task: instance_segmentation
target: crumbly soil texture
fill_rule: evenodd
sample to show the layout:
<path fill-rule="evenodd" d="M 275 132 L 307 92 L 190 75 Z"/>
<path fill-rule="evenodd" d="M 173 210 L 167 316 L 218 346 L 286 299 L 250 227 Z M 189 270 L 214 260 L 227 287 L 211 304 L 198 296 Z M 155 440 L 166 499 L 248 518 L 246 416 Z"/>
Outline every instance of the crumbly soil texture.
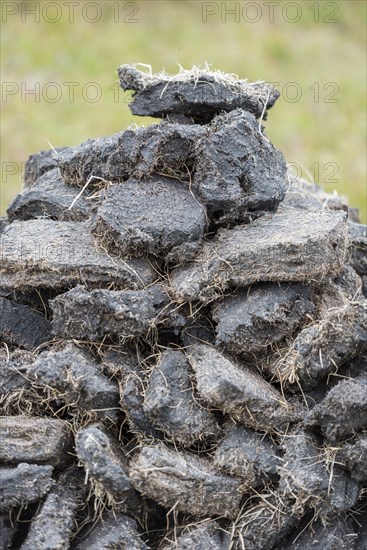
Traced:
<path fill-rule="evenodd" d="M 132 128 L 72 146 L 33 154 L 25 164 L 24 189 L 12 202 L 0 224 L 0 544 L 2 550 L 253 550 L 366 549 L 367 536 L 367 233 L 356 208 L 350 209 L 344 198 L 288 173 L 283 155 L 266 136 L 264 123 L 279 94 L 270 83 L 246 81 L 208 68 L 182 70 L 176 75 L 152 74 L 124 64 L 118 70 L 121 87 L 133 93 L 130 106 L 133 114 L 161 119 L 149 126 Z"/>

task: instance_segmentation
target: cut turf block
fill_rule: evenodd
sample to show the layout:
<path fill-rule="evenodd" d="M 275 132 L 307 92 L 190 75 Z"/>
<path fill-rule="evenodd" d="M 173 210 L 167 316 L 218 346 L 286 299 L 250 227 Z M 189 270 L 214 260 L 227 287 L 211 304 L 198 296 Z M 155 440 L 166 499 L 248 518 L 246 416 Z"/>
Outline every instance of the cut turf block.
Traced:
<path fill-rule="evenodd" d="M 58 155 L 68 148 L 65 147 L 58 148 L 46 151 L 42 151 L 38 153 L 31 155 L 28 159 L 25 165 L 24 182 L 24 188 L 31 187 L 42 175 L 51 170 L 57 168 L 57 161 Z"/>
<path fill-rule="evenodd" d="M 216 345 L 222 345 L 227 350 L 236 354 L 257 354 L 265 349 L 268 345 L 276 343 L 289 336 L 303 323 L 310 319 L 315 310 L 311 297 L 310 289 L 305 285 L 294 283 L 280 285 L 276 283 L 264 283 L 253 286 L 249 289 L 243 289 L 223 299 L 219 303 L 215 303 L 212 312 L 213 318 L 217 323 L 216 331 L 217 335 Z"/>
<path fill-rule="evenodd" d="M 259 132 L 259 125 L 255 117 L 250 113 L 238 110 L 227 114 L 221 115 L 215 118 L 209 128 L 207 134 L 197 140 L 195 151 L 196 158 L 195 171 L 193 179 L 193 188 L 201 199 L 206 205 L 213 219 L 219 222 L 228 221 L 250 221 L 268 211 L 275 211 L 284 196 L 286 188 L 286 164 L 281 152 L 272 145 L 270 141 Z"/>
<path fill-rule="evenodd" d="M 293 532 L 289 536 L 282 546 L 282 550 L 340 550 L 344 549 L 353 550 L 358 550 L 357 545 L 358 534 L 350 518 L 342 516 L 336 516 L 326 525 L 319 520 L 312 521 L 312 524 L 304 522 Z"/>
<path fill-rule="evenodd" d="M 125 346 L 127 347 L 119 346 L 118 350 L 108 347 L 102 354 L 102 361 L 104 370 L 110 377 L 116 377 L 123 382 L 124 382 L 128 375 L 135 372 L 138 373 L 140 368 L 136 351 L 133 347 Z"/>
<path fill-rule="evenodd" d="M 337 277 L 332 278 L 327 277 L 316 284 L 311 284 L 312 293 L 312 297 L 317 313 L 313 316 L 313 320 L 320 322 L 323 318 L 327 318 L 330 314 L 329 310 L 340 309 L 351 302 L 355 302 L 363 300 L 363 296 L 361 288 L 361 279 L 350 264 L 344 264 L 343 268 Z M 307 325 L 312 324 L 312 317 L 306 320 Z"/>
<path fill-rule="evenodd" d="M 18 350 L 12 353 L 8 356 L 1 354 L 0 357 L 0 399 L 4 398 L 6 394 L 16 391 L 25 390 L 30 387 L 30 381 L 27 377 L 27 370 L 29 366 L 34 360 L 34 356 L 26 351 Z"/>
<path fill-rule="evenodd" d="M 111 136 L 94 139 L 89 139 L 76 147 L 68 147 L 59 155 L 57 164 L 60 170 L 61 175 L 66 184 L 81 186 L 90 181 L 89 189 L 93 188 L 93 182 L 99 179 L 107 179 L 106 166 L 109 156 L 117 150 L 119 143 L 119 138 L 122 134 L 122 131 Z M 121 179 L 126 179 L 125 173 L 121 175 Z"/>
<path fill-rule="evenodd" d="M 49 465 L 38 465 L 25 463 L 21 463 L 15 467 L 7 466 L 0 466 L 0 511 L 9 510 L 13 507 L 23 506 L 29 503 L 39 500 L 45 496 L 54 484 L 52 477 L 53 468 Z"/>
<path fill-rule="evenodd" d="M 296 526 L 300 518 L 295 514 L 291 514 L 292 502 L 287 499 L 280 493 L 269 489 L 262 494 L 257 493 L 257 496 L 251 498 L 246 501 L 247 506 L 241 509 L 241 514 L 237 517 L 232 529 L 233 542 L 231 548 L 238 550 L 272 550 L 276 548 L 282 549 L 282 542 L 291 530 Z"/>
<path fill-rule="evenodd" d="M 361 278 L 352 266 L 346 263 L 344 267 L 339 275 L 330 282 L 330 295 L 334 295 L 334 302 L 331 306 L 331 300 L 328 309 L 332 307 L 340 307 L 341 303 L 348 301 L 354 302 L 364 298 L 363 297 L 361 282 L 362 282 Z M 319 316 L 323 316 L 323 311 L 321 307 Z M 324 296 L 321 294 L 321 300 L 323 301 Z M 326 282 L 326 288 L 328 285 Z"/>
<path fill-rule="evenodd" d="M 168 255 L 168 259 L 179 261 L 191 259 L 197 251 L 201 242 L 206 224 L 206 212 L 204 206 L 199 203 L 188 186 L 179 181 L 161 176 L 153 176 L 144 181 L 131 179 L 119 185 L 111 186 L 107 198 L 98 209 L 94 224 L 93 232 L 108 250 L 116 254 L 129 255 L 156 254 L 164 257 Z"/>
<path fill-rule="evenodd" d="M 56 466 L 64 465 L 68 458 L 68 452 L 71 451 L 71 433 L 66 423 L 58 419 L 35 417 L 13 416 L 0 416 L 0 461 L 12 464 L 26 462 L 39 464 L 46 463 Z"/>
<path fill-rule="evenodd" d="M 350 478 L 349 474 L 333 463 L 328 465 L 327 460 L 318 447 L 316 439 L 310 434 L 303 431 L 287 435 L 283 444 L 285 451 L 282 461 L 282 466 L 278 468 L 280 475 L 279 489 L 289 498 L 297 498 L 293 508 L 302 511 L 309 507 L 319 510 L 323 514 L 345 511 L 353 507 L 357 500 L 359 491 L 359 485 Z"/>
<path fill-rule="evenodd" d="M 345 439 L 366 428 L 367 408 L 367 379 L 366 375 L 353 379 L 348 379 L 342 380 L 334 387 L 330 390 L 326 396 L 309 414 L 307 421 L 309 425 L 318 425 L 328 442 L 332 443 L 336 443 Z"/>
<path fill-rule="evenodd" d="M 327 210 L 342 210 L 348 213 L 348 217 L 352 218 L 354 213 L 348 206 L 347 200 L 342 196 L 337 194 L 336 192 L 330 193 L 325 192 L 321 186 L 316 183 L 309 182 L 293 174 L 288 172 L 288 184 L 285 196 L 279 207 L 280 211 L 285 212 L 292 208 L 300 210 L 326 209 Z"/>
<path fill-rule="evenodd" d="M 367 482 L 367 433 L 358 434 L 353 441 L 346 442 L 341 448 L 337 455 L 337 461 L 343 465 L 345 465 L 350 472 L 352 478 L 359 482 L 363 483 Z"/>
<path fill-rule="evenodd" d="M 146 176 L 150 176 L 154 172 L 172 176 L 176 179 L 191 181 L 189 172 L 194 162 L 194 148 L 196 139 L 205 133 L 205 128 L 198 125 L 174 124 L 165 121 L 160 123 L 138 128 L 134 130 L 127 130 L 118 135 L 118 147 L 109 155 L 103 170 L 109 180 L 120 181 L 132 176 L 140 179 Z"/>
<path fill-rule="evenodd" d="M 48 351 L 40 354 L 28 370 L 28 376 L 40 389 L 45 388 L 55 390 L 55 398 L 60 400 L 71 406 L 76 407 L 82 412 L 86 412 L 99 419 L 110 419 L 114 422 L 119 406 L 119 393 L 117 383 L 103 374 L 101 366 L 97 363 L 91 355 L 72 344 L 69 344 L 59 351 Z"/>
<path fill-rule="evenodd" d="M 81 534 L 73 548 L 76 550 L 110 550 L 114 549 L 123 550 L 148 550 L 148 548 L 140 537 L 137 525 L 135 521 L 129 517 L 119 512 L 110 511 L 104 513 L 91 530 L 88 525 L 86 535 Z"/>
<path fill-rule="evenodd" d="M 99 249 L 89 230 L 88 222 L 61 222 L 40 219 L 11 223 L 0 237 L 0 256 L 1 260 L 0 275 L 0 287 L 11 290 L 15 289 L 24 290 L 38 288 L 66 288 L 79 283 L 90 284 L 108 284 L 115 283 L 123 288 L 140 288 L 144 287 L 155 279 L 155 275 L 149 263 L 142 259 L 125 260 L 111 257 Z"/>
<path fill-rule="evenodd" d="M 53 339 L 51 323 L 40 313 L 29 307 L 0 297 L 0 339 L 9 344 L 18 346 L 29 350 L 33 350 L 42 344 Z"/>
<path fill-rule="evenodd" d="M 191 369 L 184 353 L 178 350 L 165 350 L 150 375 L 146 390 L 143 409 L 155 427 L 162 431 L 175 441 L 189 446 L 197 441 L 217 436 L 219 431 L 215 416 L 202 406 L 193 392 Z"/>
<path fill-rule="evenodd" d="M 19 550 L 25 550 L 68 549 L 70 546 L 70 539 L 75 527 L 75 514 L 78 504 L 77 496 L 76 492 L 65 483 L 64 485 L 58 484 L 53 488 L 47 496 L 39 512 L 33 519 L 31 523 L 30 529 L 25 540 Z M 70 481 L 67 477 L 64 481 Z"/>
<path fill-rule="evenodd" d="M 130 513 L 138 513 L 140 506 L 139 498 L 132 485 L 129 479 L 127 461 L 122 451 L 118 444 L 106 431 L 102 425 L 94 424 L 82 429 L 77 433 L 76 440 L 76 452 L 79 459 L 83 464 L 85 469 L 90 477 L 100 485 L 109 498 L 120 511 Z"/>
<path fill-rule="evenodd" d="M 161 505 L 170 509 L 174 506 L 175 510 L 189 513 L 193 515 L 210 517 L 215 516 L 236 517 L 239 511 L 242 493 L 240 480 L 218 473 L 213 467 L 209 460 L 186 452 L 178 452 L 167 448 L 160 444 L 141 446 L 139 454 L 130 462 L 130 478 L 136 489 L 144 495 L 155 500 Z"/>
<path fill-rule="evenodd" d="M 280 380 L 291 383 L 296 382 L 306 389 L 314 386 L 324 377 L 331 372 L 338 370 L 343 364 L 367 349 L 367 300 L 363 300 L 347 303 L 338 308 L 329 309 L 323 318 L 316 321 L 301 331 L 294 341 L 290 349 L 277 365 L 275 373 Z"/>
<path fill-rule="evenodd" d="M 299 418 L 300 411 L 296 412 L 279 392 L 255 371 L 251 368 L 230 359 L 212 347 L 205 345 L 194 345 L 188 352 L 189 361 L 195 373 L 197 390 L 206 403 L 212 407 L 219 409 L 228 414 L 236 421 L 252 428 L 265 431 L 282 432 L 287 431 L 289 424 L 295 421 Z"/>
<path fill-rule="evenodd" d="M 218 113 L 224 111 L 230 111 L 239 107 L 252 112 L 258 117 L 268 109 L 272 107 L 279 96 L 279 92 L 275 89 L 273 85 L 262 82 L 249 83 L 245 80 L 239 80 L 233 75 L 225 74 L 218 71 L 212 72 L 208 68 L 202 69 L 183 70 L 176 75 L 156 74 L 154 75 L 142 72 L 129 65 L 121 65 L 118 70 L 120 84 L 123 90 L 133 90 L 133 98 L 130 108 L 134 115 L 145 116 L 162 117 L 172 114 L 183 114 L 202 123 L 208 122 Z"/>
<path fill-rule="evenodd" d="M 225 473 L 242 478 L 244 483 L 249 487 L 257 487 L 265 482 L 271 481 L 277 478 L 277 465 L 279 465 L 279 459 L 277 456 L 277 447 L 270 438 L 253 430 L 240 425 L 235 424 L 222 427 L 226 430 L 224 438 L 220 442 L 215 451 L 213 460 L 215 465 Z"/>
<path fill-rule="evenodd" d="M 204 520 L 204 523 L 185 528 L 182 534 L 177 537 L 177 529 L 172 535 L 173 539 L 162 547 L 162 550 L 203 550 L 207 549 L 214 550 L 230 550 L 231 543 L 229 534 L 215 521 Z"/>
<path fill-rule="evenodd" d="M 10 221 L 19 220 L 26 220 L 43 217 L 61 221 L 81 221 L 88 218 L 91 213 L 91 202 L 82 197 L 77 200 L 71 209 L 69 208 L 79 193 L 79 189 L 65 184 L 62 179 L 58 168 L 54 168 L 44 174 L 32 184 L 32 186 L 25 189 L 22 193 L 17 195 L 7 209 L 7 213 Z"/>
<path fill-rule="evenodd" d="M 145 385 L 141 375 L 139 372 L 132 372 L 127 375 L 121 389 L 120 405 L 123 411 L 125 412 L 130 432 L 137 436 L 138 439 L 159 439 L 163 434 L 155 428 L 145 412 L 143 408 L 144 404 L 144 399 Z"/>
<path fill-rule="evenodd" d="M 145 335 L 149 329 L 163 320 L 165 310 L 170 301 L 168 296 L 161 286 L 155 285 L 143 290 L 112 291 L 101 289 L 89 291 L 79 286 L 55 298 L 51 303 L 53 314 L 53 320 L 52 324 L 54 332 L 57 336 L 72 339 L 96 340 L 108 334 L 118 334 L 124 337 L 137 337 Z"/>
<path fill-rule="evenodd" d="M 345 258 L 347 242 L 347 229 L 345 213 L 340 212 L 324 212 L 316 211 L 301 213 L 292 211 L 285 214 L 278 214 L 261 218 L 248 225 L 237 227 L 231 230 L 220 230 L 215 238 L 205 244 L 197 255 L 194 263 L 175 269 L 171 280 L 173 289 L 178 299 L 191 301 L 199 299 L 205 302 L 222 294 L 223 290 L 231 286 L 246 286 L 259 281 L 310 281 L 314 279 L 321 279 L 327 275 L 337 275 L 342 269 Z"/>
<path fill-rule="evenodd" d="M 194 141 L 206 131 L 201 126 L 193 125 L 173 124 L 166 122 L 161 123 L 135 129 L 131 129 L 106 137 L 89 140 L 76 147 L 65 149 L 58 157 L 58 164 L 65 183 L 83 187 L 89 181 L 88 189 L 93 189 L 95 183 L 99 180 L 106 182 L 122 182 L 131 177 L 141 178 L 145 176 L 149 176 L 154 172 L 170 175 L 176 178 L 189 180 L 189 169 L 193 164 Z"/>

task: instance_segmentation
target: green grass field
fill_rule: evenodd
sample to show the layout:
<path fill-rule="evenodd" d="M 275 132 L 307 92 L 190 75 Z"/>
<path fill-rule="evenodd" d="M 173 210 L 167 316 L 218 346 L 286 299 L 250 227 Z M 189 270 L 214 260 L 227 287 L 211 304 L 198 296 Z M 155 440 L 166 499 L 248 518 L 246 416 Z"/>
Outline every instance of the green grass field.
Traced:
<path fill-rule="evenodd" d="M 152 120 L 133 118 L 129 110 L 126 96 L 118 90 L 116 68 L 122 63 L 137 62 L 151 65 L 153 71 L 177 72 L 178 64 L 186 68 L 207 62 L 216 68 L 253 80 L 261 79 L 277 83 L 281 94 L 266 123 L 267 134 L 276 146 L 282 150 L 288 162 L 320 182 L 329 191 L 336 190 L 349 198 L 350 205 L 360 207 L 362 219 L 366 221 L 365 102 L 366 83 L 365 31 L 366 5 L 365 1 L 309 2 L 229 2 L 171 1 L 124 2 L 110 0 L 95 2 L 74 2 L 74 14 L 63 1 L 53 2 L 33 2 L 2 2 L 1 64 L 2 68 L 1 180 L 1 213 L 5 212 L 8 203 L 21 189 L 22 164 L 30 154 L 51 146 L 75 145 L 89 138 L 115 133 L 133 123 L 146 124 Z"/>

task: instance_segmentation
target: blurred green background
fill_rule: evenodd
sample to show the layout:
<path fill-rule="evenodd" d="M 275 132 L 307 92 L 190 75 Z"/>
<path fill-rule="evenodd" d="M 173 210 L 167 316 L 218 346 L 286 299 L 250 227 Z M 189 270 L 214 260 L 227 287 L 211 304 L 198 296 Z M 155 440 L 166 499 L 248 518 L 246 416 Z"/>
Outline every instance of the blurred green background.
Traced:
<path fill-rule="evenodd" d="M 364 1 L 233 2 L 165 1 L 128 2 L 109 0 L 96 2 L 80 1 L 69 2 L 44 0 L 39 2 L 1 2 L 1 67 L 2 89 L 1 154 L 1 213 L 21 187 L 22 167 L 29 154 L 54 146 L 75 145 L 89 138 L 111 134 L 133 123 L 146 124 L 153 120 L 133 117 L 128 108 L 128 96 L 118 89 L 116 69 L 122 63 L 138 62 L 151 65 L 153 71 L 177 72 L 178 64 L 186 68 L 207 62 L 216 68 L 253 80 L 261 79 L 275 83 L 281 94 L 266 123 L 267 135 L 299 172 L 319 181 L 329 191 L 336 190 L 349 198 L 350 205 L 360 207 L 362 219 L 366 221 L 366 164 L 365 149 L 366 127 L 365 97 L 366 87 L 366 5 Z"/>

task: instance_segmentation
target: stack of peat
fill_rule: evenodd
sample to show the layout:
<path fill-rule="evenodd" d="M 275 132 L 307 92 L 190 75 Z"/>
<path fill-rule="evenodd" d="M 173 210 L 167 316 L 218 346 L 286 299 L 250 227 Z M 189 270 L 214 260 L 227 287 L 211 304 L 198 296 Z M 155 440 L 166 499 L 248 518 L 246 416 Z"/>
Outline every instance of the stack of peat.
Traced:
<path fill-rule="evenodd" d="M 123 131 L 108 137 L 33 155 L 27 162 L 23 192 L 14 199 L 0 225 L 0 409 L 0 536 L 2 549 L 156 549 L 239 550 L 367 548 L 367 244 L 366 229 L 341 197 L 287 174 L 284 158 L 264 134 L 263 121 L 279 95 L 273 87 L 261 82 L 249 83 L 219 72 L 185 70 L 174 76 L 146 74 L 126 65 L 119 68 L 121 88 L 133 91 L 131 107 L 133 114 L 162 118 L 158 124 Z"/>

